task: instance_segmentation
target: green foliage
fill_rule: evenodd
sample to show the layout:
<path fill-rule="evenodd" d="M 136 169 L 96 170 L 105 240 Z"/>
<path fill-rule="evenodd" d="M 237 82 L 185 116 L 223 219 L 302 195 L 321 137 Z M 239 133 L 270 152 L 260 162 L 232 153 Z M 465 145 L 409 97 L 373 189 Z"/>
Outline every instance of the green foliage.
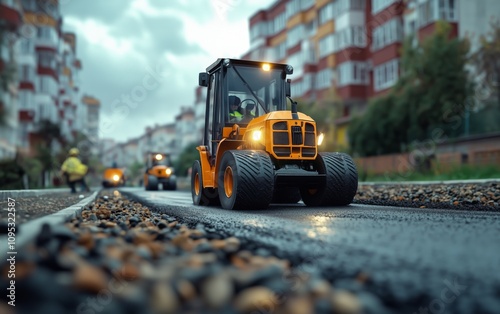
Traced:
<path fill-rule="evenodd" d="M 30 189 L 36 188 L 40 188 L 41 186 L 41 174 L 43 169 L 43 165 L 41 161 L 36 158 L 24 158 L 20 163 L 20 164 L 25 171 L 28 176 L 29 186 Z"/>
<path fill-rule="evenodd" d="M 473 63 L 477 68 L 477 72 L 484 75 L 484 84 L 488 91 L 489 96 L 495 92 L 497 96 L 497 106 L 500 106 L 500 62 L 497 60 L 500 60 L 500 19 L 491 21 L 490 25 L 492 30 L 489 34 L 480 38 L 480 49 L 474 53 L 471 58 Z"/>
<path fill-rule="evenodd" d="M 128 168 L 126 173 L 127 179 L 129 183 L 141 180 L 145 168 L 145 164 L 138 161 L 134 161 Z"/>
<path fill-rule="evenodd" d="M 339 116 L 340 104 L 341 103 L 332 101 L 330 102 L 321 104 L 316 102 L 312 103 L 298 103 L 298 111 L 303 113 L 311 117 L 316 123 L 318 133 L 323 132 L 325 135 L 324 143 L 320 147 L 320 151 L 337 151 L 337 147 L 335 147 L 335 142 L 334 125 L 333 121 Z"/>
<path fill-rule="evenodd" d="M 410 37 L 405 40 L 401 61 L 401 68 L 399 80 L 387 94 L 372 101 L 364 115 L 355 119 L 350 126 L 349 133 L 350 144 L 355 155 L 368 156 L 401 152 L 412 146 L 415 141 L 423 141 L 432 137 L 433 132 L 438 128 L 448 135 L 455 131 L 456 125 L 450 122 L 462 119 L 467 100 L 472 92 L 472 87 L 465 67 L 467 63 L 469 46 L 467 41 L 456 38 L 450 38 L 450 25 L 444 22 L 439 22 L 436 32 L 418 45 L 414 45 L 414 40 Z"/>
<path fill-rule="evenodd" d="M 16 160 L 2 160 L 0 163 L 0 190 L 14 190 L 23 189 L 22 177 L 25 173 L 24 169 L 20 166 Z"/>
<path fill-rule="evenodd" d="M 367 173 L 360 174 L 360 181 L 371 182 L 383 182 L 406 181 L 433 181 L 456 180 L 481 179 L 495 179 L 500 177 L 500 167 L 495 165 L 484 165 L 480 166 L 474 165 L 457 165 L 449 170 L 441 172 L 439 172 L 434 169 L 423 172 L 411 171 L 407 173 L 399 173 L 380 175 L 375 175 Z"/>
<path fill-rule="evenodd" d="M 195 160 L 199 160 L 199 151 L 195 148 L 199 145 L 196 143 L 192 143 L 187 146 L 181 153 L 178 158 L 174 163 L 174 166 L 176 174 L 181 177 L 187 176 L 188 170 L 193 164 Z"/>

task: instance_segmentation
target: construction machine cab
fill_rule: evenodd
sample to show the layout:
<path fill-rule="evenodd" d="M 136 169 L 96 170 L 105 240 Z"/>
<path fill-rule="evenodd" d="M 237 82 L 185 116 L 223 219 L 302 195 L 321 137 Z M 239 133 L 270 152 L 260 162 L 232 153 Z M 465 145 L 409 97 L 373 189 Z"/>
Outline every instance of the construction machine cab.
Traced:
<path fill-rule="evenodd" d="M 207 68 L 206 72 L 199 73 L 199 85 L 208 87 L 207 96 L 207 110 L 205 118 L 205 130 L 203 142 L 208 148 L 212 156 L 216 154 L 218 142 L 230 133 L 235 123 L 241 128 L 245 128 L 252 119 L 273 111 L 286 110 L 286 84 L 290 84 L 286 80 L 286 74 L 293 74 L 293 68 L 288 65 L 262 62 L 258 63 L 252 61 L 229 59 L 219 59 Z M 231 99 L 236 98 L 240 100 L 240 110 L 241 117 L 235 120 L 231 118 Z"/>
<path fill-rule="evenodd" d="M 193 203 L 197 205 L 211 205 L 220 204 L 227 209 L 250 209 L 265 208 L 272 202 L 298 202 L 301 198 L 307 206 L 345 205 L 351 202 L 357 190 L 357 174 L 352 158 L 346 154 L 336 153 L 318 153 L 318 147 L 321 143 L 322 137 L 316 129 L 316 122 L 310 117 L 297 111 L 297 105 L 290 97 L 290 81 L 286 76 L 293 73 L 293 66 L 284 64 L 232 59 L 217 60 L 199 75 L 199 85 L 207 88 L 207 95 L 203 144 L 197 147 L 200 157 L 193 165 L 191 179 Z M 239 100 L 239 114 L 229 114 L 237 108 L 230 108 L 235 99 Z M 288 110 L 287 97 L 292 104 Z"/>

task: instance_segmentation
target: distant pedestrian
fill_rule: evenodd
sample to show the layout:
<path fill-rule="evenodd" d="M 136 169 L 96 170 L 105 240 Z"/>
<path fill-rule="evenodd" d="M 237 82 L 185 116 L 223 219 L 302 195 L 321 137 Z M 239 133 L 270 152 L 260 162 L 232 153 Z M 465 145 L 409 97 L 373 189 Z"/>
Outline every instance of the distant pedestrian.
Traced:
<path fill-rule="evenodd" d="M 69 151 L 69 156 L 64 162 L 61 167 L 61 171 L 65 176 L 72 193 L 76 193 L 76 185 L 80 184 L 82 188 L 82 191 L 91 192 L 85 181 L 85 176 L 88 171 L 88 167 L 79 160 L 78 156 L 80 151 L 76 148 L 71 148 Z"/>

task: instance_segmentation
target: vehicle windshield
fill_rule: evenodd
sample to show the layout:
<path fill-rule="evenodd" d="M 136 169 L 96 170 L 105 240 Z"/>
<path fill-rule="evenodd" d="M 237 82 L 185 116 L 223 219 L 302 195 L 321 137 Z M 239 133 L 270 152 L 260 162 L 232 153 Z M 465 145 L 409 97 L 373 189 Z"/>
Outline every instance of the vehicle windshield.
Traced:
<path fill-rule="evenodd" d="M 271 69 L 267 71 L 257 67 L 250 67 L 242 65 L 234 66 L 227 68 L 226 80 L 227 84 L 228 98 L 226 102 L 229 113 L 231 110 L 230 106 L 237 98 L 240 103 L 239 111 L 242 118 L 237 121 L 245 121 L 243 115 L 254 117 L 259 116 L 271 111 L 284 110 L 281 106 L 286 106 L 284 95 L 284 81 L 282 78 L 283 73 L 282 69 Z"/>
<path fill-rule="evenodd" d="M 154 166 L 158 165 L 169 166 L 171 165 L 169 157 L 165 155 L 161 154 L 154 154 L 150 157 L 151 159 L 151 165 Z"/>

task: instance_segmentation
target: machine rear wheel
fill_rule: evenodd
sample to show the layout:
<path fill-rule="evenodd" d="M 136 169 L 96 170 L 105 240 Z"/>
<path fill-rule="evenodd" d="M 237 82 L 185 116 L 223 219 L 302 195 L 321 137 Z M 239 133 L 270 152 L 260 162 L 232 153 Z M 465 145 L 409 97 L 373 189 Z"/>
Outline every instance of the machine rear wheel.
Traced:
<path fill-rule="evenodd" d="M 351 203 L 357 191 L 358 181 L 358 177 L 356 167 L 352 158 L 348 155 L 344 153 L 319 153 L 317 160 L 320 173 L 326 174 L 326 181 L 324 186 L 314 187 L 304 187 L 300 190 L 303 202 L 308 206 L 343 206 Z"/>
<path fill-rule="evenodd" d="M 148 175 L 146 187 L 144 188 L 149 191 L 154 191 L 158 190 L 158 180 L 155 176 L 149 175 Z"/>
<path fill-rule="evenodd" d="M 274 174 L 272 162 L 270 158 L 265 152 L 238 150 L 232 150 L 224 153 L 220 165 L 218 176 L 218 185 L 219 197 L 222 207 L 226 209 L 240 209 L 244 210 L 253 209 L 263 209 L 268 207 L 273 197 L 274 183 Z"/>
<path fill-rule="evenodd" d="M 211 188 L 203 188 L 202 176 L 202 172 L 200 163 L 197 159 L 192 166 L 191 183 L 191 188 L 193 203 L 195 205 L 209 206 L 220 205 L 219 197 L 217 189 Z"/>

